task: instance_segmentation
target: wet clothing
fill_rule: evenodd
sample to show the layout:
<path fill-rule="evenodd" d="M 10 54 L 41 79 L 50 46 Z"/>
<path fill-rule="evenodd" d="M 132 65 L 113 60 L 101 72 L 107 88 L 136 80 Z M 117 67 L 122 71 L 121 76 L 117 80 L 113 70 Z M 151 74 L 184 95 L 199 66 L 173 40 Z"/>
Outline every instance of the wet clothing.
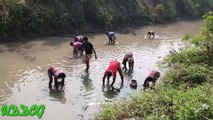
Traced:
<path fill-rule="evenodd" d="M 149 75 L 148 77 L 150 77 L 154 79 L 156 79 L 160 76 L 160 72 L 156 71 L 157 70 L 152 70 Z"/>
<path fill-rule="evenodd" d="M 59 83 L 61 83 L 61 87 L 62 89 L 64 85 L 64 81 L 66 76 L 62 71 L 58 70 L 55 66 L 51 66 L 48 70 L 49 84 L 49 88 L 52 89 L 52 85 L 53 79 L 54 77 L 54 81 L 56 89 L 58 89 L 59 85 Z M 60 78 L 63 80 L 60 82 L 58 82 L 59 77 Z"/>
<path fill-rule="evenodd" d="M 49 75 L 54 76 L 54 78 L 58 79 L 60 74 L 63 73 L 62 71 L 58 70 L 55 66 L 51 66 L 48 70 Z"/>
<path fill-rule="evenodd" d="M 122 62 L 125 66 L 127 61 L 135 63 L 134 62 L 133 54 L 130 52 L 128 53 L 126 53 L 123 59 L 123 62 Z"/>
<path fill-rule="evenodd" d="M 160 72 L 159 72 L 155 70 L 151 71 L 147 78 L 145 80 L 143 86 L 144 86 L 144 90 L 149 87 L 149 82 L 151 82 L 155 85 L 156 80 L 157 82 L 158 77 L 160 77 Z"/>
<path fill-rule="evenodd" d="M 133 59 L 133 55 L 130 51 L 129 53 L 126 53 L 124 57 L 124 60 L 128 61 L 130 58 Z"/>
<path fill-rule="evenodd" d="M 157 82 L 155 81 L 159 78 L 157 77 L 160 77 L 160 72 L 156 71 L 157 70 L 152 70 L 146 79 L 145 78 L 144 84 L 146 84 L 148 82 Z"/>
<path fill-rule="evenodd" d="M 105 72 L 105 76 L 109 71 L 112 71 L 113 77 L 116 77 L 116 74 L 120 66 L 120 62 L 116 61 L 111 61 L 110 64 Z"/>
<path fill-rule="evenodd" d="M 84 44 L 83 42 L 83 47 L 85 51 L 86 56 L 88 54 L 92 54 L 93 50 L 93 45 L 89 42 L 85 42 Z"/>
<path fill-rule="evenodd" d="M 107 36 L 109 37 L 109 39 L 115 40 L 115 33 L 113 32 L 109 32 Z"/>
<path fill-rule="evenodd" d="M 81 49 L 82 47 L 82 43 L 80 42 L 76 42 L 73 44 L 74 48 Z"/>

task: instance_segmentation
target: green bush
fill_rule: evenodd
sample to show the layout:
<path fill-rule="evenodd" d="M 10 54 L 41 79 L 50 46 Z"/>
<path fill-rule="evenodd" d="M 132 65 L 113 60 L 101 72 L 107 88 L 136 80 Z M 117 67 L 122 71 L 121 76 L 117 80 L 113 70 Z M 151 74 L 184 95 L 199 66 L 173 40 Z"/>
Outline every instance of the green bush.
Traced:
<path fill-rule="evenodd" d="M 207 49 L 206 46 L 202 47 L 202 45 L 208 41 L 210 46 L 212 40 L 210 31 L 212 30 L 212 16 L 210 13 L 205 16 L 205 20 L 200 33 L 196 36 L 186 41 L 188 43 L 187 47 L 181 49 L 179 52 L 175 51 L 165 59 L 164 63 L 168 66 L 167 71 L 163 77 L 161 77 L 162 82 L 157 85 L 154 90 L 150 89 L 140 93 L 139 95 L 135 96 L 129 101 L 124 101 L 118 105 L 104 107 L 100 114 L 95 118 L 99 120 L 118 119 L 124 119 L 129 118 L 149 120 L 161 119 L 164 120 L 194 120 L 213 119 L 213 86 L 212 88 L 213 80 L 213 64 L 209 60 L 208 52 L 212 52 L 212 49 Z M 187 35 L 183 38 L 189 38 L 189 35 Z"/>
<path fill-rule="evenodd" d="M 0 39 L 19 39 L 24 37 L 28 37 L 32 35 L 52 35 L 69 34 L 73 34 L 87 32 L 91 32 L 91 29 L 96 29 L 100 31 L 112 29 L 116 29 L 128 26 L 135 26 L 149 24 L 153 22 L 162 23 L 174 21 L 179 17 L 184 18 L 194 18 L 201 17 L 205 12 L 210 11 L 213 6 L 212 1 L 194 0 L 195 1 L 189 0 L 158 0 L 154 1 L 140 0 L 135 1 L 129 0 L 110 1 L 102 0 L 59 0 L 55 1 L 47 0 L 0 0 Z"/>

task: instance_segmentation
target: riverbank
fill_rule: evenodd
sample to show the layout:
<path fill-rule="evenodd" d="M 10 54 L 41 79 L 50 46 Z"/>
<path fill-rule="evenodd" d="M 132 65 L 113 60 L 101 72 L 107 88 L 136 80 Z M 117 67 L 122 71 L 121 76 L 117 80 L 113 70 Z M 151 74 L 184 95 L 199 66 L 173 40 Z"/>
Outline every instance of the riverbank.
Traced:
<path fill-rule="evenodd" d="M 166 120 L 175 119 L 189 119 L 187 120 L 196 119 L 198 120 L 203 119 L 213 119 L 213 93 L 212 95 L 213 89 L 212 85 L 213 79 L 213 40 L 212 36 L 213 30 L 213 15 L 211 11 L 205 18 L 203 26 L 202 26 L 198 35 L 194 36 L 185 35 L 183 38 L 187 45 L 185 48 L 180 49 L 180 53 L 173 51 L 173 53 L 164 59 L 163 63 L 161 65 L 164 67 L 169 68 L 168 72 L 166 72 L 165 76 L 161 77 L 161 81 L 154 90 L 148 90 L 135 96 L 129 101 L 124 101 L 119 104 L 111 105 L 107 105 L 103 107 L 102 111 L 97 115 L 96 119 L 101 120 L 105 120 L 114 119 L 118 120 L 129 119 L 162 119 Z"/>

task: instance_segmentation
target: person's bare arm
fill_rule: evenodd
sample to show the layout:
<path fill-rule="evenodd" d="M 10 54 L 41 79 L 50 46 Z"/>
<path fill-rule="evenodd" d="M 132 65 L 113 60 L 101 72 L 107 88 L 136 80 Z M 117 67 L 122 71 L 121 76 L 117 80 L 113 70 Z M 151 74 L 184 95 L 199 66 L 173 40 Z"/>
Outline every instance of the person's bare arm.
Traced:
<path fill-rule="evenodd" d="M 134 66 L 134 62 L 132 62 L 131 65 L 131 70 L 133 71 Z"/>
<path fill-rule="evenodd" d="M 95 55 L 95 59 L 97 59 L 96 51 L 95 51 L 93 47 L 93 51 Z"/>
<path fill-rule="evenodd" d="M 111 86 L 113 86 L 115 82 L 116 76 L 113 76 L 113 83 L 112 81 Z"/>
<path fill-rule="evenodd" d="M 103 78 L 102 82 L 103 80 L 103 85 L 104 87 L 105 83 L 106 74 L 104 74 Z"/>

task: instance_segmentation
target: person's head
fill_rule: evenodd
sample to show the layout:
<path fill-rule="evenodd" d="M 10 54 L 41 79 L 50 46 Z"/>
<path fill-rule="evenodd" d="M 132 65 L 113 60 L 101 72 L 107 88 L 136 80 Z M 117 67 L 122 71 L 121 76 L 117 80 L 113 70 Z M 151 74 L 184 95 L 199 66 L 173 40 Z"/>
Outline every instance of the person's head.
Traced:
<path fill-rule="evenodd" d="M 83 39 L 84 42 L 88 42 L 88 37 L 84 36 Z"/>
<path fill-rule="evenodd" d="M 109 33 L 107 30 L 105 34 L 108 35 Z"/>
<path fill-rule="evenodd" d="M 75 44 L 72 42 L 70 42 L 70 46 L 73 46 Z"/>
<path fill-rule="evenodd" d="M 110 70 L 108 71 L 107 71 L 106 75 L 107 73 L 107 77 L 111 77 L 113 74 L 111 70 Z"/>
<path fill-rule="evenodd" d="M 60 73 L 58 77 L 64 79 L 66 77 L 65 73 Z"/>
<path fill-rule="evenodd" d="M 160 72 L 158 72 L 157 75 L 157 80 L 160 76 Z"/>

